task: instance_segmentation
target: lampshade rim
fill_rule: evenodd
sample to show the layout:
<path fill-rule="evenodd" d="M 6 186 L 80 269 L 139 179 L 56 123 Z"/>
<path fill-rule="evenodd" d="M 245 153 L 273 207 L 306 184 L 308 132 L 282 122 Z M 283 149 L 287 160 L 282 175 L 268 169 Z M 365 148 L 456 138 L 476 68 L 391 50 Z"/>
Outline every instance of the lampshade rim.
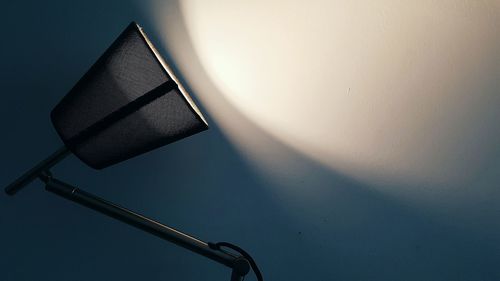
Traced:
<path fill-rule="evenodd" d="M 175 81 L 178 87 L 179 91 L 187 102 L 192 110 L 205 125 L 208 129 L 208 124 L 205 118 L 189 94 L 179 81 L 177 77 L 157 50 L 148 37 L 141 26 L 135 22 L 131 22 L 136 28 L 144 41 L 148 46 L 150 50 L 162 68 L 169 77 Z"/>

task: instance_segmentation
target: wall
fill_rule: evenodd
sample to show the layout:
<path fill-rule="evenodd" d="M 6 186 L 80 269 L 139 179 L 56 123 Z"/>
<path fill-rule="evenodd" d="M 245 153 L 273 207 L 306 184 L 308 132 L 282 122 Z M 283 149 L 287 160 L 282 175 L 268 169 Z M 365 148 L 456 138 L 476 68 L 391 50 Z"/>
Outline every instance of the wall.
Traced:
<path fill-rule="evenodd" d="M 60 177 L 89 191 L 207 241 L 230 241 L 242 246 L 255 256 L 267 280 L 499 280 L 500 274 L 497 264 L 500 260 L 500 208 L 497 203 L 500 166 L 497 141 L 500 135 L 494 121 L 498 115 L 498 24 L 498 4 L 490 0 L 477 7 L 468 1 L 455 2 L 458 9 L 440 10 L 448 21 L 459 19 L 452 11 L 470 12 L 472 22 L 463 26 L 482 31 L 479 38 L 490 36 L 491 40 L 483 42 L 479 76 L 465 81 L 467 91 L 459 92 L 462 101 L 471 97 L 470 90 L 478 84 L 473 113 L 478 119 L 466 119 L 467 107 L 455 107 L 444 117 L 479 129 L 470 131 L 457 126 L 458 135 L 469 137 L 465 145 L 453 146 L 452 154 L 465 155 L 457 165 L 447 166 L 431 175 L 450 173 L 452 177 L 429 177 L 422 168 L 415 178 L 370 168 L 347 169 L 352 166 L 339 164 L 333 155 L 316 149 L 324 144 L 303 142 L 311 132 L 300 135 L 292 131 L 301 127 L 290 127 L 281 135 L 274 125 L 280 119 L 267 119 L 269 127 L 254 117 L 255 102 L 239 88 L 221 86 L 206 60 L 212 49 L 203 49 L 207 42 L 189 16 L 206 15 L 198 24 L 210 24 L 217 11 L 231 13 L 226 3 L 213 4 L 211 10 L 196 1 L 177 2 L 103 1 L 11 1 L 0 8 L 4 26 L 0 57 L 2 96 L 0 118 L 3 130 L 0 149 L 3 161 L 0 178 L 4 185 L 61 145 L 50 123 L 49 111 L 132 19 L 139 22 L 167 58 L 177 66 L 199 100 L 211 126 L 208 131 L 102 171 L 92 170 L 71 156 L 52 171 Z M 35 183 L 15 197 L 0 196 L 0 280 L 225 280 L 230 275 L 226 268 L 45 192 L 40 183 Z M 345 90 L 362 96 L 367 93 L 355 87 L 367 87 L 347 77 L 332 95 Z M 385 69 L 384 80 L 397 71 L 400 59 L 382 68 L 362 68 L 363 78 Z M 441 72 L 427 75 L 425 69 L 417 73 L 427 78 L 416 82 L 442 81 L 441 77 L 460 82 L 443 67 Z M 244 16 L 254 15 L 262 2 L 236 13 L 235 26 L 248 24 Z M 400 18 L 394 9 L 389 8 L 375 20 L 387 18 L 389 31 Z M 346 150 L 356 167 L 365 163 L 355 144 Z M 418 16 L 431 10 L 430 17 L 436 16 L 435 6 L 427 3 L 412 8 Z M 316 72 L 310 75 L 319 91 L 331 77 Z M 304 7 L 299 1 L 291 6 L 273 1 L 277 18 L 288 16 L 279 7 Z M 420 155 L 408 147 L 390 154 L 394 157 Z M 417 48 L 414 63 L 434 63 Z M 246 57 L 233 66 L 236 74 L 251 62 Z M 451 57 L 466 67 L 467 59 L 459 60 L 462 48 L 458 47 Z M 401 129 L 390 125 L 384 135 L 397 136 Z M 424 158 L 412 168 L 433 164 L 433 158 Z M 421 29 L 418 17 L 410 21 L 420 33 L 433 28 Z M 456 180 L 456 171 L 467 171 L 466 180 Z M 227 57 L 231 59 L 235 47 L 228 40 Z M 260 96 L 273 98 L 283 93 L 271 91 Z M 371 91 L 369 96 L 387 97 L 383 91 Z M 347 108 L 358 109 L 358 103 L 345 100 Z M 247 103 L 231 98 L 232 94 L 242 94 Z M 325 129 L 334 136 L 336 127 L 332 124 Z M 362 112 L 355 116 L 362 122 L 368 116 Z M 448 140 L 439 143 L 438 148 L 448 148 Z M 433 49 L 438 57 L 444 50 L 438 46 Z M 445 26 L 434 34 L 449 34 Z M 433 43 L 432 33 L 421 37 Z M 402 4 L 402 14 L 413 14 Z M 453 158 L 445 158 L 444 164 L 455 163 Z M 375 139 L 380 146 L 386 144 L 381 137 Z M 410 83 L 399 85 L 401 94 Z M 406 127 L 403 131 L 409 134 L 416 131 Z M 231 40 L 233 33 L 219 39 Z M 420 121 L 421 114 L 409 115 Z M 470 151 L 479 148 L 485 148 L 476 154 Z M 484 19 L 483 28 L 475 20 Z M 374 120 L 381 129 L 385 123 Z M 271 43 L 264 52 L 274 50 Z M 391 41 L 398 37 L 389 32 Z M 346 46 L 343 55 L 350 55 Z M 383 81 L 376 87 L 384 89 Z"/>

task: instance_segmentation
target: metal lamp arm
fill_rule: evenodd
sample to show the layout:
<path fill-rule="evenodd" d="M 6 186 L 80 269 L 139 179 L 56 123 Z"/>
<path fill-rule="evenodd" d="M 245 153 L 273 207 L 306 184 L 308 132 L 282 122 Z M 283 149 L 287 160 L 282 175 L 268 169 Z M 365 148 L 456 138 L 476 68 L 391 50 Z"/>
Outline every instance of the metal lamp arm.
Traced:
<path fill-rule="evenodd" d="M 72 201 L 137 228 L 196 253 L 201 255 L 226 266 L 232 269 L 231 281 L 241 281 L 250 270 L 250 265 L 247 259 L 242 256 L 237 256 L 228 252 L 215 250 L 210 247 L 209 244 L 173 228 L 167 226 L 141 215 L 112 203 L 80 189 L 54 178 L 47 173 L 40 177 L 46 184 L 46 190 Z"/>
<path fill-rule="evenodd" d="M 71 153 L 66 146 L 63 146 L 60 148 L 51 155 L 36 165 L 14 181 L 5 188 L 5 192 L 9 195 L 13 195 L 33 181 L 42 175 L 43 172 L 47 171 L 62 160 Z"/>
<path fill-rule="evenodd" d="M 70 152 L 65 145 L 44 160 L 40 162 L 6 187 L 5 192 L 9 195 L 13 195 L 39 177 L 46 185 L 46 190 L 72 201 L 135 227 L 170 242 L 196 253 L 211 259 L 232 269 L 231 281 L 242 281 L 244 277 L 251 269 L 257 266 L 252 264 L 243 256 L 230 253 L 213 247 L 213 243 L 209 244 L 184 233 L 110 202 L 96 196 L 71 185 L 54 178 L 49 171 L 52 167 L 65 158 Z"/>

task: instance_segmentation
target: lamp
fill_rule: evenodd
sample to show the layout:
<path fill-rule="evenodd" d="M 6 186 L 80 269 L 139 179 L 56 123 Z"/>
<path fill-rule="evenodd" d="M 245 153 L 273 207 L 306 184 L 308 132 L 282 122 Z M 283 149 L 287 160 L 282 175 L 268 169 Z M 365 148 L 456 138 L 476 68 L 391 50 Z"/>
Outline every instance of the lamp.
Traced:
<path fill-rule="evenodd" d="M 6 194 L 13 195 L 35 179 L 40 178 L 46 185 L 46 190 L 90 208 L 211 259 L 232 269 L 231 281 L 242 280 L 252 267 L 260 281 L 262 277 L 252 258 L 240 248 L 229 243 L 208 243 L 109 202 L 55 178 L 50 174 L 50 168 L 72 153 L 92 168 L 101 169 L 128 159 L 162 146 L 208 129 L 207 122 L 188 94 L 145 34 L 140 26 L 132 22 L 51 112 L 51 121 L 65 145 L 5 188 Z M 230 248 L 238 253 L 228 251 L 223 248 Z"/>

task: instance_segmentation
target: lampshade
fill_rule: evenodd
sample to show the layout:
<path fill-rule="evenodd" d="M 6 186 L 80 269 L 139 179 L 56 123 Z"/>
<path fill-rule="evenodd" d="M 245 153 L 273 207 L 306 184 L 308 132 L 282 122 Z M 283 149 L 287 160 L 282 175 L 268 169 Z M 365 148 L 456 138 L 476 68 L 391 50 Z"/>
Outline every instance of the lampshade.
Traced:
<path fill-rule="evenodd" d="M 208 125 L 199 110 L 145 34 L 140 26 L 133 22 L 120 35 L 97 61 L 51 112 L 51 120 L 57 132 L 69 150 L 85 163 L 94 168 L 101 169 L 167 144 L 207 129 Z"/>

